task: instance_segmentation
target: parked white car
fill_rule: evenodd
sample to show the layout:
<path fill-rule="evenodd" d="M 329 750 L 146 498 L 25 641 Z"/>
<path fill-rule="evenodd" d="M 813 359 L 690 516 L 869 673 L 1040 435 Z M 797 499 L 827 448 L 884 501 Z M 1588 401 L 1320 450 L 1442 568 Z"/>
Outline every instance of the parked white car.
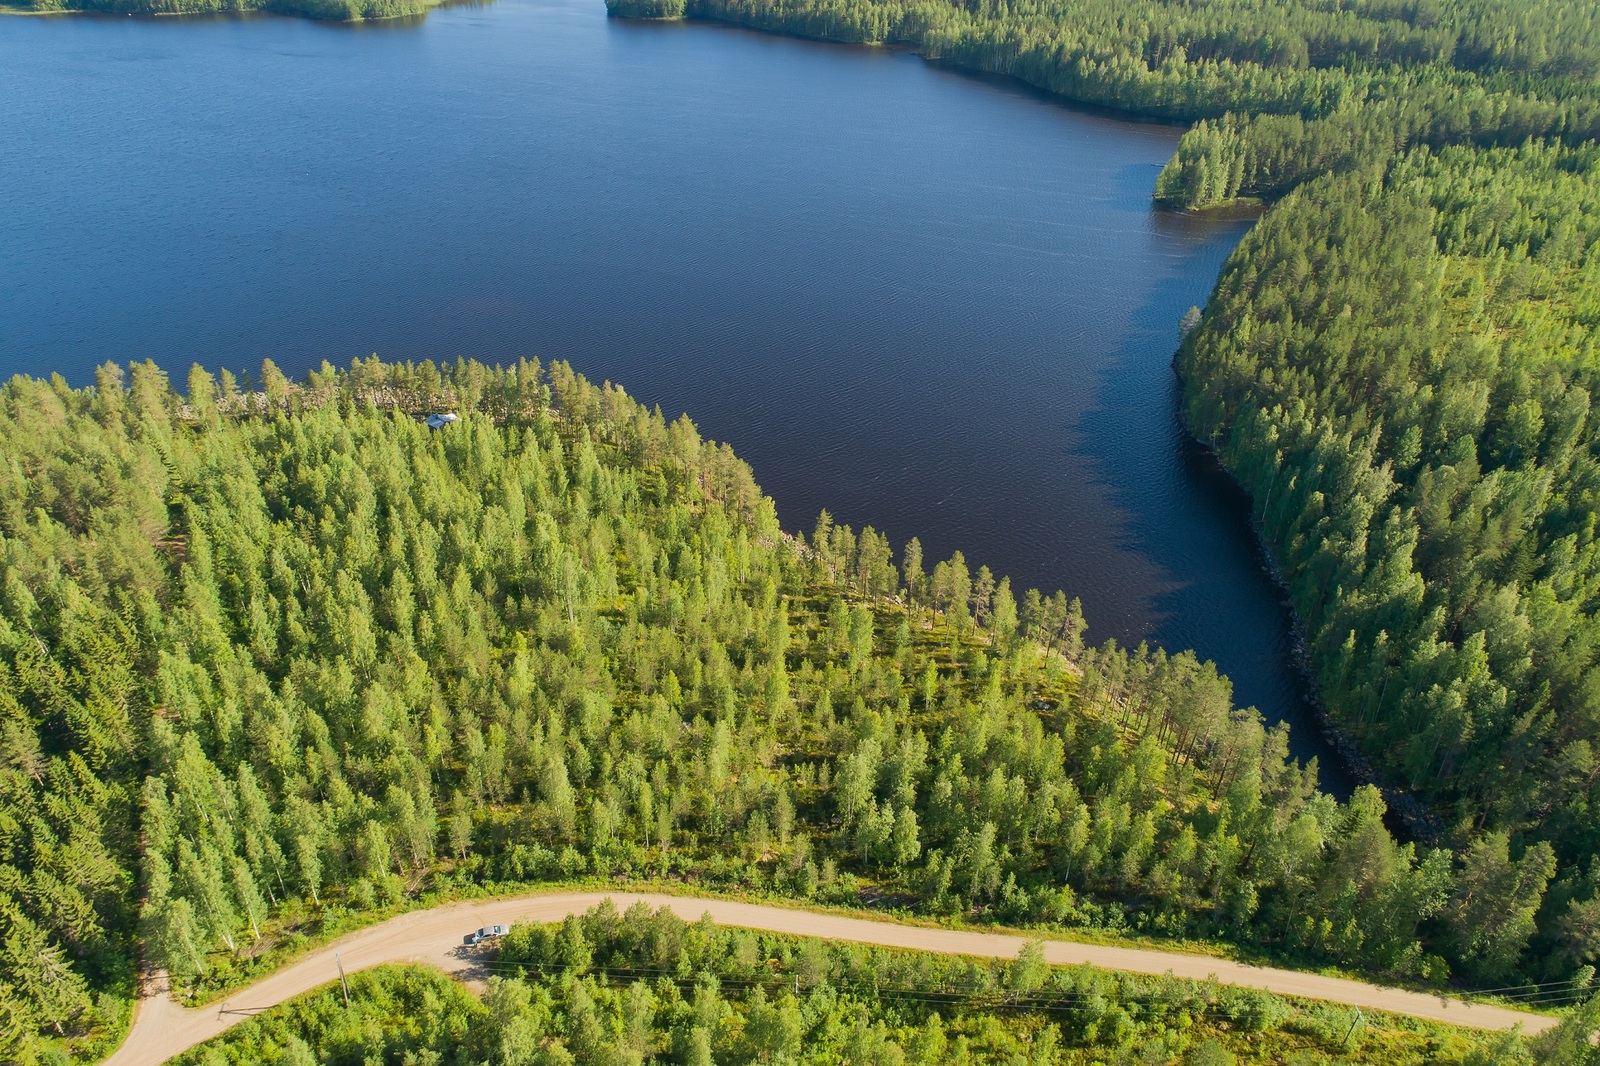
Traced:
<path fill-rule="evenodd" d="M 464 936 L 463 944 L 468 945 L 475 945 L 484 940 L 505 935 L 510 930 L 507 925 L 497 924 L 479 928 L 475 931 Z"/>

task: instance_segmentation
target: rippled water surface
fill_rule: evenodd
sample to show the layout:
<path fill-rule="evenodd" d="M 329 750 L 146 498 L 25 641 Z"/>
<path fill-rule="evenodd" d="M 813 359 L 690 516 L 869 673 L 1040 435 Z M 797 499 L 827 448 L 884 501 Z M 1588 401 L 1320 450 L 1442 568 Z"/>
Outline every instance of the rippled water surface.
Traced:
<path fill-rule="evenodd" d="M 1180 131 L 1071 110 L 1016 87 L 944 71 L 907 54 L 826 46 L 711 26 L 608 22 L 599 0 L 505 0 L 436 11 L 418 23 L 351 28 L 280 19 L 0 19 L 0 374 L 58 372 L 81 384 L 97 362 L 152 357 L 179 375 L 193 362 L 247 368 L 268 355 L 290 372 L 375 351 L 389 358 L 562 358 L 673 413 L 684 411 L 751 462 L 788 528 L 809 528 L 820 508 L 944 555 L 958 548 L 1016 581 L 1081 596 L 1095 637 L 1196 648 L 1234 678 L 1237 699 L 1298 723 L 1300 690 L 1288 666 L 1285 611 L 1261 569 L 1239 496 L 1182 437 L 1169 361 L 1183 310 L 1203 301 L 1244 223 L 1197 221 L 1151 211 L 1149 192 Z"/>

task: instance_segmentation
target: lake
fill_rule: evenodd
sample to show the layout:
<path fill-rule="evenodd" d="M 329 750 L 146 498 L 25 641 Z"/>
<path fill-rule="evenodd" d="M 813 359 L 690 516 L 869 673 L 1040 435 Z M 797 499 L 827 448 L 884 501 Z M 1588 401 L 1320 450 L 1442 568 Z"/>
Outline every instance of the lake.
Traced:
<path fill-rule="evenodd" d="M 1082 599 L 1093 638 L 1195 649 L 1233 678 L 1237 701 L 1297 725 L 1297 754 L 1327 753 L 1305 716 L 1282 598 L 1263 570 L 1242 497 L 1180 430 L 1171 360 L 1183 311 L 1202 302 L 1247 224 L 1154 212 L 1149 193 L 1181 130 L 1071 109 L 1013 84 L 964 76 L 894 51 L 827 46 L 713 26 L 608 21 L 599 0 L 506 0 L 441 9 L 409 23 L 348 27 L 272 18 L 0 18 L 0 185 L 0 375 L 59 372 L 78 385 L 100 361 L 154 358 L 180 379 L 191 362 L 245 369 L 270 356 L 289 373 L 374 352 L 391 359 L 563 359 L 672 413 L 684 412 L 750 462 L 788 528 L 809 530 L 824 506 L 840 521 L 922 541 L 931 561 L 958 549 L 1023 587 L 1062 588 Z"/>

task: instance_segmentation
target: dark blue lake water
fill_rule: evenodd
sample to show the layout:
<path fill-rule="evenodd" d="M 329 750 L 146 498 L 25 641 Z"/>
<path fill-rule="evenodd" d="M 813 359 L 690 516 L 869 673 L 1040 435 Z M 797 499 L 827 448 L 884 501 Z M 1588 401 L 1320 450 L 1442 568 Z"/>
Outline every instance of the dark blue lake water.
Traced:
<path fill-rule="evenodd" d="M 1069 109 L 1011 85 L 966 77 L 893 52 L 825 46 L 710 26 L 609 22 L 599 0 L 503 0 L 490 6 L 443 8 L 412 24 L 342 27 L 285 19 L 0 18 L 0 375 L 59 372 L 83 384 L 100 361 L 153 358 L 180 377 L 192 361 L 243 369 L 269 356 L 291 373 L 373 352 L 392 358 L 564 359 L 673 413 L 683 411 L 750 462 L 788 527 L 809 529 L 821 507 L 944 557 L 957 548 L 1023 587 L 1063 588 L 1082 598 L 1094 637 L 1196 649 L 1233 677 L 1237 700 L 1298 724 L 1303 714 L 1280 597 L 1263 572 L 1241 499 L 1181 434 L 1170 362 L 1184 310 L 1203 301 L 1245 225 L 1153 212 L 1149 193 L 1180 132 Z M 1322 750 L 1305 727 L 1296 749 Z"/>

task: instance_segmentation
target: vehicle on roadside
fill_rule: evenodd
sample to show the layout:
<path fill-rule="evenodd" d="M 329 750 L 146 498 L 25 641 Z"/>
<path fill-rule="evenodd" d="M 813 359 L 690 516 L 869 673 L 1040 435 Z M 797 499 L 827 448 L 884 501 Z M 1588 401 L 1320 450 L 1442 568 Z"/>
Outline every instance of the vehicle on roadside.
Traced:
<path fill-rule="evenodd" d="M 475 945 L 485 940 L 505 935 L 509 930 L 508 925 L 497 924 L 483 927 L 471 933 L 465 935 L 463 941 L 464 945 Z"/>

